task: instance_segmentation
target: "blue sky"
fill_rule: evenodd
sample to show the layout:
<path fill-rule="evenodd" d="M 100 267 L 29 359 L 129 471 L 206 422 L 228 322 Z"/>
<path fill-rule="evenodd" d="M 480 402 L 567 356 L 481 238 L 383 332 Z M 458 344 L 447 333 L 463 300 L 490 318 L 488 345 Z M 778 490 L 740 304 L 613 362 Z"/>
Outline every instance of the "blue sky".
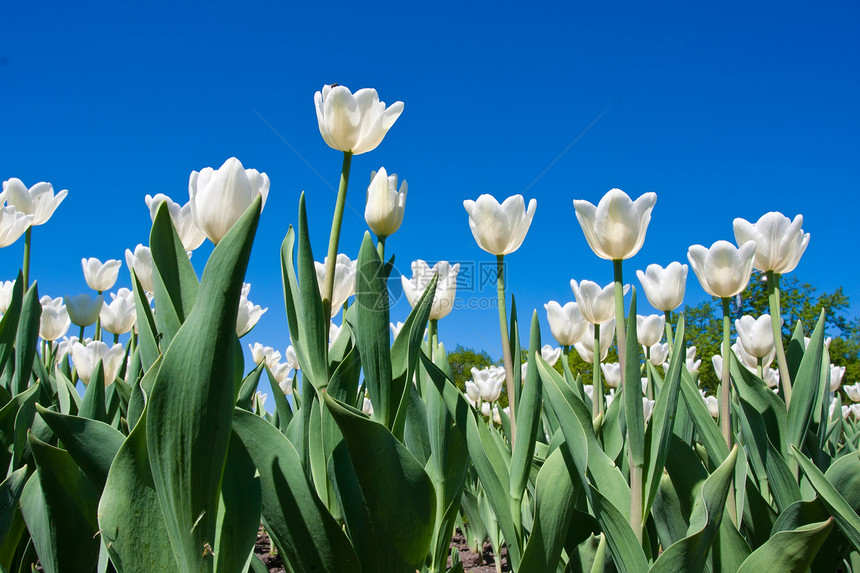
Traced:
<path fill-rule="evenodd" d="M 572 199 L 598 200 L 610 188 L 619 187 L 634 197 L 653 190 L 659 197 L 643 250 L 624 266 L 629 279 L 650 263 L 686 262 L 687 246 L 731 239 L 733 217 L 755 220 L 769 210 L 803 215 L 812 240 L 796 274 L 827 292 L 844 285 L 856 316 L 860 307 L 856 238 L 860 117 L 856 100 L 860 85 L 860 11 L 854 3 L 631 2 L 378 4 L 372 7 L 343 2 L 245 3 L 94 2 L 81 5 L 48 2 L 37 12 L 20 2 L 0 6 L 0 180 L 48 181 L 70 193 L 49 224 L 34 229 L 32 272 L 42 292 L 56 296 L 87 291 L 79 260 L 90 256 L 122 259 L 125 249 L 148 241 L 149 217 L 143 195 L 161 192 L 184 204 L 190 171 L 220 166 L 230 155 L 270 176 L 272 184 L 248 272 L 252 300 L 269 308 L 256 330 L 245 338 L 283 349 L 288 343 L 277 252 L 289 224 L 295 222 L 299 192 L 306 191 L 315 253 L 320 261 L 326 249 L 342 154 L 325 146 L 317 127 L 312 95 L 326 83 L 376 88 L 384 102 L 404 101 L 406 109 L 377 150 L 355 157 L 340 250 L 355 258 L 364 230 L 364 198 L 370 172 L 382 166 L 410 182 L 404 225 L 386 244 L 408 276 L 412 259 L 492 262 L 473 240 L 462 201 L 488 192 L 500 199 L 518 193 L 539 200 L 535 220 L 521 249 L 508 257 L 508 282 L 523 317 L 536 307 L 549 340 L 543 302 L 573 300 L 569 279 L 612 280 L 611 264 L 590 253 L 573 212 Z M 440 336 L 449 348 L 459 343 L 500 354 L 495 309 L 457 310 L 440 322 Z M 22 241 L 0 251 L 1 279 L 14 279 L 24 246 Z M 691 271 L 686 302 L 694 304 L 706 298 Z M 191 259 L 200 273 L 211 246 L 207 243 Z M 392 320 L 404 320 L 410 309 L 404 299 L 393 308 Z M 493 287 L 460 296 L 494 298 Z M 117 287 L 130 284 L 124 264 Z"/>

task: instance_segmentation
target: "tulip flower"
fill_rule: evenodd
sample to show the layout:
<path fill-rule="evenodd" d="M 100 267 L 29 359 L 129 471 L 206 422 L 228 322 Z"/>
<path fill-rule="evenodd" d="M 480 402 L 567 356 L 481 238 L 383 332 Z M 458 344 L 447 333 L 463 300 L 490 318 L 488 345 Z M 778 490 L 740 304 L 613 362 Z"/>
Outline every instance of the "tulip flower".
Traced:
<path fill-rule="evenodd" d="M 405 323 L 399 321 L 396 323 L 390 323 L 390 328 L 392 336 L 392 339 L 396 339 L 403 327 Z"/>
<path fill-rule="evenodd" d="M 85 346 L 78 341 L 73 344 L 71 350 L 72 358 L 78 375 L 86 386 L 89 382 L 98 360 L 102 360 L 105 386 L 114 382 L 120 370 L 124 356 L 124 347 L 120 344 L 108 345 L 100 341 L 91 341 Z"/>
<path fill-rule="evenodd" d="M 82 265 L 84 276 L 88 286 L 94 290 L 100 293 L 104 292 L 112 288 L 116 282 L 121 262 L 118 260 L 109 259 L 103 263 L 95 258 L 89 258 L 87 259 L 82 259 Z"/>
<path fill-rule="evenodd" d="M 834 392 L 838 391 L 842 383 L 842 381 L 846 368 L 845 366 L 839 366 L 831 364 L 830 367 L 830 378 L 829 376 L 830 383 L 829 387 L 831 392 Z"/>
<path fill-rule="evenodd" d="M 520 247 L 527 233 L 535 213 L 537 204 L 536 199 L 531 199 L 526 210 L 523 195 L 516 195 L 509 197 L 501 204 L 492 196 L 488 194 L 483 194 L 476 201 L 470 200 L 464 201 L 464 206 L 469 216 L 469 223 L 474 237 L 479 247 L 488 252 L 498 256 L 512 253 Z"/>
<path fill-rule="evenodd" d="M 733 224 L 736 241 L 740 245 L 748 241 L 754 241 L 756 245 L 756 252 L 753 267 L 763 272 L 772 271 L 779 274 L 784 274 L 795 269 L 809 242 L 810 233 L 803 233 L 801 227 L 803 223 L 803 215 L 797 215 L 793 221 L 778 212 L 769 212 L 764 215 L 754 224 L 740 218 L 734 219 Z"/>
<path fill-rule="evenodd" d="M 470 380 L 465 382 L 465 393 L 467 398 L 473 406 L 477 404 L 481 399 L 481 394 L 480 390 L 475 382 Z"/>
<path fill-rule="evenodd" d="M 603 363 L 600 365 L 603 373 L 606 384 L 612 388 L 618 388 L 621 382 L 621 370 L 620 363 Z"/>
<path fill-rule="evenodd" d="M 730 298 L 735 296 L 745 289 L 751 276 L 753 261 L 756 250 L 756 242 L 748 241 L 738 248 L 726 241 L 721 240 L 716 242 L 708 249 L 700 245 L 692 245 L 688 251 L 688 259 L 703 289 L 710 295 L 721 298 Z"/>
<path fill-rule="evenodd" d="M 103 303 L 100 312 L 100 317 L 101 327 L 108 332 L 112 333 L 117 337 L 132 330 L 136 321 L 136 312 L 133 294 L 128 289 L 122 288 L 118 294 L 114 293 L 110 293 L 112 300 L 111 304 Z"/>
<path fill-rule="evenodd" d="M 778 386 L 780 377 L 778 369 L 770 368 L 764 368 L 763 373 L 763 380 L 768 387 L 773 389 Z"/>
<path fill-rule="evenodd" d="M 482 400 L 486 402 L 494 402 L 498 400 L 501 393 L 502 385 L 505 381 L 505 372 L 503 367 L 491 366 L 480 370 L 474 367 L 471 370 L 472 376 L 472 380 L 478 388 Z"/>
<path fill-rule="evenodd" d="M 757 318 L 752 316 L 746 315 L 735 321 L 736 329 L 738 333 L 738 341 L 745 352 L 756 359 L 763 359 L 774 352 L 774 340 L 771 328 L 771 318 L 769 314 L 764 314 Z"/>
<path fill-rule="evenodd" d="M 71 322 L 82 328 L 94 324 L 98 318 L 103 302 L 103 296 L 100 295 L 94 298 L 88 294 L 82 294 L 74 296 L 65 296 L 64 300 Z"/>
<path fill-rule="evenodd" d="M 293 370 L 300 370 L 301 367 L 298 361 L 296 352 L 293 346 L 291 345 L 286 348 L 285 353 L 285 360 L 287 365 Z"/>
<path fill-rule="evenodd" d="M 702 397 L 704 401 L 710 415 L 716 420 L 719 416 L 719 406 L 717 398 L 714 396 L 706 396 L 703 392 Z"/>
<path fill-rule="evenodd" d="M 153 264 L 151 250 L 148 248 L 138 243 L 133 252 L 127 248 L 125 252 L 125 257 L 127 265 L 134 273 L 144 290 L 148 292 L 154 292 L 153 273 Z"/>
<path fill-rule="evenodd" d="M 651 363 L 656 366 L 663 365 L 669 355 L 669 347 L 668 343 L 659 343 L 643 348 L 643 350 Z"/>
<path fill-rule="evenodd" d="M 415 308 L 434 275 L 438 276 L 435 294 L 431 305 L 430 320 L 438 320 L 449 314 L 453 307 L 456 294 L 456 281 L 460 266 L 459 262 L 453 265 L 446 261 L 439 261 L 432 268 L 424 261 L 419 259 L 412 263 L 413 278 L 408 280 L 405 276 L 400 276 L 403 290 L 411 306 Z"/>
<path fill-rule="evenodd" d="M 248 345 L 251 351 L 252 359 L 255 364 L 260 364 L 265 363 L 271 370 L 281 361 L 281 353 L 272 348 L 256 342 L 252 345 Z"/>
<path fill-rule="evenodd" d="M 685 364 L 686 368 L 690 373 L 697 372 L 701 364 L 701 360 L 696 360 L 696 346 L 690 346 L 686 351 L 686 357 Z"/>
<path fill-rule="evenodd" d="M 860 383 L 856 383 L 852 385 L 844 385 L 842 388 L 845 392 L 849 399 L 850 399 L 854 402 L 860 402 Z"/>
<path fill-rule="evenodd" d="M 362 404 L 362 412 L 368 416 L 373 416 L 374 411 L 372 403 L 370 399 L 366 396 L 364 396 Z"/>
<path fill-rule="evenodd" d="M 12 178 L 2 183 L 3 196 L 8 204 L 15 207 L 18 212 L 34 216 L 31 225 L 36 226 L 46 223 L 51 217 L 56 209 L 68 194 L 68 190 L 63 190 L 55 194 L 51 184 L 44 182 L 37 183 L 28 189 L 20 179 Z"/>
<path fill-rule="evenodd" d="M 172 222 L 185 251 L 193 251 L 201 245 L 206 238 L 205 234 L 197 227 L 192 209 L 191 200 L 184 205 L 180 205 L 164 194 L 158 193 L 154 197 L 147 194 L 144 199 L 149 210 L 152 221 L 154 221 L 159 207 L 163 202 L 167 204 Z"/>
<path fill-rule="evenodd" d="M 588 245 L 598 257 L 608 260 L 624 260 L 633 257 L 642 247 L 652 211 L 658 197 L 654 192 L 645 193 L 634 202 L 623 190 L 615 188 L 605 194 L 596 206 L 586 200 L 574 200 L 573 204 L 576 212 L 576 216 L 583 230 Z"/>
<path fill-rule="evenodd" d="M 341 330 L 343 330 L 344 326 L 339 326 L 333 322 L 330 322 L 329 335 L 329 349 L 338 338 L 340 334 Z"/>
<path fill-rule="evenodd" d="M 668 313 L 675 309 L 683 303 L 688 269 L 687 265 L 672 261 L 665 269 L 656 264 L 648 265 L 644 273 L 640 270 L 635 271 L 645 293 L 648 301 L 656 309 Z"/>
<path fill-rule="evenodd" d="M 643 396 L 643 410 L 644 420 L 646 424 L 650 419 L 652 413 L 656 402 Z"/>
<path fill-rule="evenodd" d="M 4 314 L 7 312 L 12 299 L 15 285 L 14 281 L 2 281 L 0 284 L 0 314 Z"/>
<path fill-rule="evenodd" d="M 249 332 L 256 325 L 260 318 L 268 309 L 252 303 L 248 298 L 251 285 L 247 283 L 243 283 L 237 316 L 236 331 L 237 336 L 240 338 Z"/>
<path fill-rule="evenodd" d="M 268 366 L 269 370 L 282 391 L 285 395 L 289 395 L 292 393 L 294 376 L 290 375 L 291 370 L 287 364 L 283 363 L 278 363 Z"/>
<path fill-rule="evenodd" d="M 731 345 L 731 349 L 742 365 L 752 372 L 757 373 L 760 377 L 763 376 L 763 372 L 758 372 L 758 366 L 759 360 L 761 360 L 762 368 L 768 367 L 774 359 L 775 353 L 774 349 L 771 347 L 770 352 L 760 359 L 748 353 L 740 342 L 737 341 Z"/>
<path fill-rule="evenodd" d="M 51 342 L 64 336 L 67 332 L 71 324 L 68 312 L 61 297 L 52 298 L 46 295 L 40 298 L 40 302 L 42 310 L 40 321 L 39 334 L 43 340 Z"/>
<path fill-rule="evenodd" d="M 55 340 L 52 345 L 55 362 L 59 363 L 61 361 L 68 355 L 69 355 L 74 344 L 80 340 L 77 336 L 63 336 L 60 340 Z M 88 339 L 84 341 L 88 343 L 92 341 Z"/>
<path fill-rule="evenodd" d="M 586 332 L 581 341 L 575 344 L 575 347 L 580 356 L 585 362 L 594 363 L 594 354 L 595 324 L 589 323 L 587 327 Z M 599 334 L 600 360 L 605 358 L 612 343 L 615 333 L 615 318 L 601 324 L 597 330 Z"/>
<path fill-rule="evenodd" d="M 398 101 L 388 107 L 380 101 L 377 91 L 371 88 L 359 89 L 354 95 L 346 86 L 334 85 L 324 85 L 323 90 L 315 93 L 314 100 L 320 133 L 327 144 L 334 149 L 356 155 L 371 151 L 379 145 L 390 128 L 402 113 L 404 106 L 403 102 Z"/>
<path fill-rule="evenodd" d="M 612 283 L 602 288 L 595 282 L 584 280 L 579 283 L 571 279 L 570 285 L 576 299 L 579 311 L 587 322 L 593 324 L 602 324 L 614 318 L 614 284 Z M 625 295 L 629 289 L 629 285 L 625 285 L 624 291 Z"/>
<path fill-rule="evenodd" d="M 639 315 L 636 316 L 637 324 L 637 334 L 638 342 L 642 345 L 648 347 L 655 345 L 662 339 L 665 322 L 665 316 L 656 314 L 647 316 Z"/>
<path fill-rule="evenodd" d="M 14 243 L 23 234 L 30 229 L 33 223 L 34 215 L 17 211 L 16 207 L 10 205 L 0 208 L 0 248 L 8 246 Z"/>
<path fill-rule="evenodd" d="M 332 317 L 336 316 L 341 308 L 350 296 L 354 295 L 356 286 L 357 260 L 352 260 L 346 255 L 341 253 L 337 255 L 335 267 L 334 268 L 334 279 L 332 284 L 331 301 L 331 305 Z M 323 285 L 326 284 L 326 277 L 329 267 L 329 261 L 328 256 L 323 263 L 315 262 L 315 267 L 318 285 L 321 290 L 321 296 L 325 297 L 323 290 Z"/>
<path fill-rule="evenodd" d="M 408 187 L 406 180 L 401 183 L 400 192 L 397 188 L 398 179 L 396 173 L 389 176 L 382 166 L 379 171 L 371 173 L 371 182 L 368 188 L 365 215 L 366 222 L 370 228 L 381 241 L 398 230 L 402 222 L 405 210 L 405 204 Z"/>
<path fill-rule="evenodd" d="M 581 339 L 585 332 L 587 323 L 582 315 L 576 302 L 569 302 L 562 306 L 557 301 L 550 301 L 543 305 L 547 313 L 547 318 L 553 336 L 560 345 L 565 346 L 572 346 Z"/>
<path fill-rule="evenodd" d="M 561 348 L 553 348 L 550 344 L 546 344 L 541 347 L 541 356 L 550 366 L 554 366 L 561 356 Z"/>
<path fill-rule="evenodd" d="M 262 196 L 262 208 L 265 204 L 270 186 L 269 176 L 254 169 L 245 169 L 238 159 L 231 157 L 217 170 L 210 167 L 204 168 L 200 172 L 192 171 L 189 180 L 189 190 L 191 209 L 196 226 L 215 244 L 219 242 L 258 196 Z"/>

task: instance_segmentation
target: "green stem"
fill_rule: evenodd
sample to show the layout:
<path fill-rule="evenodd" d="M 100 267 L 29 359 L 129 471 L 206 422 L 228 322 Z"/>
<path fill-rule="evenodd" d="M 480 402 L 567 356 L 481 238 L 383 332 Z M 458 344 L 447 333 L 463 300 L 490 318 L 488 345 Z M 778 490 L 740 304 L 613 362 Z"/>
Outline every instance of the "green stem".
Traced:
<path fill-rule="evenodd" d="M 114 345 L 118 343 L 119 341 L 119 334 L 114 333 L 113 338 L 113 343 Z"/>
<path fill-rule="evenodd" d="M 649 400 L 654 400 L 654 394 L 653 379 L 651 371 L 649 364 L 651 360 L 651 347 L 646 348 L 646 360 L 644 365 L 648 381 L 646 389 L 646 395 Z"/>
<path fill-rule="evenodd" d="M 625 372 L 626 356 L 626 331 L 624 317 L 624 304 L 622 260 L 613 260 L 614 272 L 614 289 L 616 313 L 616 333 L 618 352 L 622 375 L 622 385 L 626 376 Z"/>
<path fill-rule="evenodd" d="M 593 377 L 592 380 L 592 388 L 593 420 L 596 420 L 602 412 L 603 393 L 602 382 L 600 374 L 600 365 L 601 361 L 600 356 L 600 332 L 599 325 L 594 325 L 594 348 L 592 364 Z"/>
<path fill-rule="evenodd" d="M 31 231 L 32 227 L 28 227 L 25 233 L 25 239 L 23 257 L 23 267 L 22 271 L 25 291 L 29 286 L 29 271 L 30 263 L 31 241 Z"/>
<path fill-rule="evenodd" d="M 431 363 L 434 359 L 434 354 L 435 348 L 437 344 L 438 334 L 437 335 L 438 330 L 437 322 L 438 324 L 438 319 L 430 319 L 429 322 L 428 335 L 429 357 Z"/>
<path fill-rule="evenodd" d="M 787 409 L 790 405 L 792 386 L 785 353 L 782 341 L 782 335 L 780 321 L 781 313 L 780 306 L 779 275 L 771 271 L 767 271 L 766 275 L 767 279 L 768 300 L 771 318 L 771 322 L 778 366 L 780 374 L 780 383 L 781 384 Z"/>
<path fill-rule="evenodd" d="M 757 358 L 757 375 L 760 379 L 764 380 L 763 371 L 763 359 L 761 358 Z"/>
<path fill-rule="evenodd" d="M 665 311 L 665 328 L 669 351 L 670 358 L 673 350 L 673 331 L 671 321 L 671 311 Z"/>
<path fill-rule="evenodd" d="M 385 242 L 386 236 L 378 236 L 377 250 L 379 257 L 383 264 L 385 263 L 385 258 L 384 254 L 385 252 Z"/>
<path fill-rule="evenodd" d="M 343 160 L 341 176 L 331 230 L 328 254 L 325 265 L 326 269 L 325 283 L 323 293 L 323 307 L 326 320 L 326 340 L 331 322 L 331 301 L 339 239 L 345 205 L 352 156 L 352 152 L 345 150 Z"/>
<path fill-rule="evenodd" d="M 730 374 L 731 348 L 730 340 L 731 326 L 731 315 L 730 298 L 722 297 L 723 321 L 722 361 L 720 395 L 720 425 L 723 436 L 729 449 L 732 449 L 731 397 Z M 737 524 L 737 514 L 734 489 L 734 484 L 730 483 L 727 505 L 732 523 Z"/>
<path fill-rule="evenodd" d="M 100 314 L 97 318 L 96 322 L 95 331 L 95 340 L 101 341 L 102 339 L 102 331 L 100 321 Z M 103 295 L 102 294 L 102 291 L 97 291 L 99 296 Z"/>
<path fill-rule="evenodd" d="M 511 353 L 506 310 L 506 298 L 504 278 L 504 255 L 497 255 L 497 287 L 500 327 L 506 383 L 506 389 L 510 410 L 511 442 L 512 447 L 515 440 L 516 433 L 515 412 L 515 395 L 513 383 L 513 365 Z"/>

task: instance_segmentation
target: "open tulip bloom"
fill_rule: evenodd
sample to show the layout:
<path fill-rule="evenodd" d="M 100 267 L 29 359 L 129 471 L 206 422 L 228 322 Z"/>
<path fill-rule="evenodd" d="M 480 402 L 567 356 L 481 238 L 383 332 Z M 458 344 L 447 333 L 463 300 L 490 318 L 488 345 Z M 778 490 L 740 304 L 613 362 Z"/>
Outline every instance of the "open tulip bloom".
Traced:
<path fill-rule="evenodd" d="M 314 100 L 320 133 L 327 144 L 334 149 L 356 155 L 372 151 L 380 144 L 388 131 L 401 114 L 404 108 L 403 102 L 398 101 L 388 107 L 379 98 L 377 91 L 371 88 L 360 89 L 354 94 L 344 85 L 325 85 L 322 90 L 315 93 Z"/>
<path fill-rule="evenodd" d="M 402 287 L 410 305 L 414 307 L 419 301 L 434 275 L 438 275 L 436 290 L 433 301 L 431 305 L 430 320 L 436 321 L 448 315 L 453 307 L 456 294 L 456 281 L 460 266 L 459 262 L 453 265 L 446 261 L 439 261 L 431 267 L 424 261 L 419 259 L 411 263 L 413 275 L 412 279 L 401 276 Z"/>
<path fill-rule="evenodd" d="M 592 324 L 602 324 L 615 318 L 615 302 L 614 283 L 602 287 L 593 281 L 585 280 L 578 283 L 572 279 L 570 285 L 578 304 L 578 308 L 585 320 Z M 629 285 L 624 286 L 624 295 L 629 291 Z"/>
<path fill-rule="evenodd" d="M 470 228 L 479 247 L 488 252 L 497 256 L 509 254 L 517 250 L 521 245 L 527 233 L 535 213 L 537 204 L 536 199 L 531 199 L 527 209 L 522 195 L 515 195 L 507 198 L 500 204 L 492 195 L 483 194 L 476 200 L 464 200 L 464 206 L 468 214 Z"/>
<path fill-rule="evenodd" d="M 206 236 L 198 227 L 195 221 L 190 199 L 185 205 L 180 205 L 164 194 L 159 193 L 154 196 L 145 195 L 145 202 L 150 211 L 151 220 L 154 221 L 159 207 L 163 202 L 167 204 L 171 219 L 185 251 L 194 251 L 205 241 Z"/>

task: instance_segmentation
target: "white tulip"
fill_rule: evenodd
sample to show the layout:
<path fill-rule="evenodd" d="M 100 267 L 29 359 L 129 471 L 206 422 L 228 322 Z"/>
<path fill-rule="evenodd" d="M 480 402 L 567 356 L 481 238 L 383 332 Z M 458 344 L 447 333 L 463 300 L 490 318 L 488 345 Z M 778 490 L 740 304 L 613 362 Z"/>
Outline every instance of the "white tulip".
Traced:
<path fill-rule="evenodd" d="M 580 356 L 585 362 L 594 364 L 594 334 L 595 324 L 589 323 L 587 327 L 586 332 L 580 341 L 574 345 L 575 348 Z M 599 325 L 600 362 L 604 359 L 608 353 L 609 348 L 612 344 L 615 334 L 615 319 L 613 318 Z"/>
<path fill-rule="evenodd" d="M 668 357 L 669 349 L 668 343 L 658 343 L 642 349 L 650 358 L 650 360 L 653 365 L 658 366 L 664 363 Z"/>
<path fill-rule="evenodd" d="M 80 340 L 77 336 L 68 337 L 64 335 L 61 340 L 56 340 L 52 343 L 52 347 L 55 361 L 58 362 L 62 361 L 67 355 L 71 353 L 71 350 L 74 344 Z M 91 340 L 85 340 L 87 343 Z"/>
<path fill-rule="evenodd" d="M 347 255 L 340 253 L 336 258 L 334 282 L 332 289 L 331 300 L 331 309 L 332 317 L 336 316 L 349 297 L 355 294 L 356 285 L 357 261 L 350 259 Z M 323 295 L 322 291 L 326 282 L 326 265 L 328 258 L 326 257 L 323 263 L 315 262 L 315 267 L 318 285 L 322 297 Z"/>
<path fill-rule="evenodd" d="M 730 346 L 732 350 L 742 365 L 752 372 L 757 372 L 758 358 L 748 353 L 737 341 Z M 773 348 L 769 354 L 762 359 L 762 364 L 763 368 L 769 366 L 775 357 L 775 348 Z"/>
<path fill-rule="evenodd" d="M 126 249 L 125 254 L 126 264 L 133 271 L 145 292 L 154 292 L 153 271 L 153 264 L 151 251 L 148 247 L 138 244 L 133 251 Z"/>
<path fill-rule="evenodd" d="M 405 323 L 399 321 L 396 323 L 390 323 L 390 328 L 392 336 L 392 339 L 396 339 L 400 333 Z"/>
<path fill-rule="evenodd" d="M 683 303 L 688 271 L 688 265 L 672 261 L 664 270 L 660 265 L 654 264 L 648 265 L 644 273 L 640 270 L 635 271 L 649 302 L 655 309 L 665 312 L 672 311 Z"/>
<path fill-rule="evenodd" d="M 779 381 L 779 370 L 772 368 L 765 368 L 763 371 L 763 380 L 769 388 L 777 388 Z"/>
<path fill-rule="evenodd" d="M 15 281 L 2 281 L 0 284 L 0 314 L 4 314 L 7 312 L 13 296 Z"/>
<path fill-rule="evenodd" d="M 686 349 L 686 358 L 685 363 L 686 369 L 690 372 L 697 372 L 701 364 L 701 360 L 696 360 L 696 346 L 692 346 Z"/>
<path fill-rule="evenodd" d="M 34 216 L 30 224 L 34 226 L 42 225 L 50 219 L 56 209 L 68 194 L 68 190 L 63 190 L 55 194 L 51 184 L 44 182 L 37 183 L 28 189 L 20 179 L 12 178 L 2 183 L 3 191 L 3 197 L 10 206 L 14 206 L 17 212 Z"/>
<path fill-rule="evenodd" d="M 711 416 L 716 419 L 719 417 L 719 408 L 718 399 L 714 396 L 705 396 L 703 393 L 702 397 Z"/>
<path fill-rule="evenodd" d="M 196 225 L 190 199 L 185 205 L 180 205 L 164 194 L 158 193 L 154 197 L 147 194 L 144 199 L 149 210 L 152 221 L 154 221 L 159 207 L 163 202 L 167 204 L 171 219 L 181 243 L 186 251 L 192 251 L 199 247 L 207 237 Z"/>
<path fill-rule="evenodd" d="M 830 364 L 830 391 L 834 392 L 838 391 L 839 387 L 841 386 L 846 367 Z"/>
<path fill-rule="evenodd" d="M 204 168 L 200 172 L 192 171 L 189 180 L 189 191 L 191 210 L 196 226 L 216 245 L 227 233 L 258 196 L 262 197 L 262 208 L 265 204 L 271 183 L 266 173 L 261 173 L 254 169 L 245 169 L 238 159 L 231 157 L 217 170 L 210 167 Z"/>
<path fill-rule="evenodd" d="M 550 344 L 546 344 L 541 347 L 541 356 L 550 366 L 554 366 L 561 356 L 561 348 L 553 348 Z"/>
<path fill-rule="evenodd" d="M 764 215 L 754 224 L 737 217 L 733 222 L 735 237 L 739 245 L 748 241 L 754 241 L 756 245 L 756 252 L 753 267 L 764 272 L 773 271 L 778 274 L 784 274 L 795 269 L 810 240 L 810 233 L 803 233 L 801 227 L 803 223 L 803 215 L 797 215 L 793 222 L 779 212 L 769 212 Z"/>
<path fill-rule="evenodd" d="M 293 346 L 291 345 L 286 348 L 285 353 L 285 360 L 287 365 L 293 370 L 299 370 L 301 369 L 300 365 L 298 361 L 296 352 Z"/>
<path fill-rule="evenodd" d="M 430 320 L 437 320 L 447 316 L 453 308 L 456 295 L 457 277 L 460 267 L 459 263 L 452 265 L 446 261 L 440 261 L 431 267 L 424 261 L 419 259 L 413 262 L 411 266 L 413 274 L 412 279 L 407 280 L 405 276 L 401 276 L 402 288 L 411 306 L 415 307 L 432 279 L 434 273 L 438 275 L 436 289 L 431 306 L 430 315 Z"/>
<path fill-rule="evenodd" d="M 111 293 L 112 300 L 111 304 L 103 303 L 100 312 L 100 318 L 102 327 L 108 332 L 118 335 L 131 331 L 136 321 L 136 310 L 133 297 L 128 289 L 120 289 L 120 295 Z"/>
<path fill-rule="evenodd" d="M 334 322 L 331 322 L 329 332 L 329 349 L 335 343 L 344 327 L 336 325 Z"/>
<path fill-rule="evenodd" d="M 480 390 L 477 385 L 472 381 L 470 380 L 465 382 L 465 393 L 468 399 L 473 406 L 481 399 L 481 394 Z"/>
<path fill-rule="evenodd" d="M 643 396 L 643 408 L 644 420 L 646 425 L 650 419 L 652 413 L 656 402 L 655 400 L 651 400 Z"/>
<path fill-rule="evenodd" d="M 585 200 L 574 200 L 573 204 L 576 212 L 576 216 L 583 230 L 588 245 L 598 257 L 609 260 L 622 260 L 632 258 L 642 247 L 652 211 L 658 197 L 654 192 L 645 193 L 634 202 L 623 190 L 615 188 L 605 194 L 596 206 Z"/>
<path fill-rule="evenodd" d="M 860 402 L 860 382 L 850 385 L 844 385 L 842 388 L 845 392 L 848 397 L 854 402 Z"/>
<path fill-rule="evenodd" d="M 91 341 L 85 346 L 79 342 L 75 342 L 71 347 L 72 358 L 78 375 L 85 385 L 89 383 L 98 360 L 102 361 L 105 385 L 109 385 L 116 379 L 124 357 L 124 348 L 120 343 L 109 347 L 106 343 L 99 341 Z"/>
<path fill-rule="evenodd" d="M 399 101 L 386 108 L 385 103 L 380 101 L 376 90 L 371 88 L 359 89 L 354 95 L 347 87 L 334 84 L 324 86 L 321 92 L 315 92 L 314 100 L 320 133 L 327 144 L 334 149 L 358 155 L 375 149 L 382 141 L 387 132 L 403 111 L 404 103 Z"/>
<path fill-rule="evenodd" d="M 770 314 L 764 314 L 757 318 L 749 315 L 743 316 L 735 321 L 735 324 L 738 335 L 738 341 L 743 350 L 752 357 L 765 359 L 774 349 L 774 339 Z"/>
<path fill-rule="evenodd" d="M 281 359 L 281 353 L 269 346 L 265 346 L 256 341 L 253 345 L 249 345 L 254 363 L 258 365 L 264 363 L 266 364 L 269 369 L 273 371 L 280 361 Z"/>
<path fill-rule="evenodd" d="M 82 259 L 82 266 L 85 279 L 88 286 L 94 290 L 100 292 L 104 292 L 112 288 L 116 282 L 121 264 L 120 260 L 109 259 L 103 263 L 99 260 L 95 258 Z"/>
<path fill-rule="evenodd" d="M 39 334 L 45 341 L 54 341 L 64 336 L 67 332 L 71 324 L 71 322 L 66 308 L 61 297 L 52 298 L 46 295 L 40 298 L 40 302 L 42 310 L 40 320 Z"/>
<path fill-rule="evenodd" d="M 727 298 L 734 297 L 745 289 L 749 281 L 752 270 L 753 260 L 756 250 L 756 242 L 748 241 L 738 248 L 726 241 L 721 240 L 716 242 L 708 249 L 700 245 L 690 246 L 688 252 L 688 259 L 703 289 L 710 295 L 721 298 Z"/>
<path fill-rule="evenodd" d="M 8 246 L 14 243 L 33 224 L 34 215 L 24 213 L 17 211 L 15 207 L 10 205 L 0 208 L 0 248 Z"/>
<path fill-rule="evenodd" d="M 602 324 L 615 317 L 614 282 L 602 288 L 596 283 L 585 279 L 579 283 L 572 279 L 570 285 L 576 299 L 579 310 L 586 321 L 592 324 Z M 629 289 L 629 285 L 625 285 L 623 291 L 625 296 Z"/>
<path fill-rule="evenodd" d="M 494 402 L 499 399 L 501 392 L 502 386 L 505 381 L 505 372 L 503 367 L 491 366 L 480 370 L 474 367 L 471 369 L 472 379 L 478 388 L 482 400 L 486 402 Z"/>
<path fill-rule="evenodd" d="M 856 420 L 860 419 L 860 404 L 852 404 L 850 407 L 850 412 Z"/>
<path fill-rule="evenodd" d="M 665 326 L 665 315 L 652 314 L 647 316 L 639 315 L 636 316 L 637 324 L 637 335 L 638 341 L 641 345 L 649 347 L 657 343 L 662 339 Z"/>
<path fill-rule="evenodd" d="M 399 193 L 397 187 L 398 179 L 396 173 L 389 176 L 382 166 L 378 172 L 371 172 L 371 182 L 367 191 L 367 200 L 365 212 L 365 220 L 372 231 L 379 237 L 388 237 L 398 230 L 403 220 L 408 186 L 406 180 L 402 182 Z"/>
<path fill-rule="evenodd" d="M 252 303 L 248 298 L 251 285 L 243 282 L 243 286 L 238 309 L 236 328 L 236 334 L 240 338 L 249 332 L 256 325 L 260 318 L 268 309 Z"/>
<path fill-rule="evenodd" d="M 531 199 L 526 210 L 523 195 L 515 195 L 507 198 L 501 204 L 492 196 L 488 194 L 482 194 L 476 201 L 470 200 L 464 201 L 464 206 L 469 216 L 469 224 L 474 237 L 480 248 L 494 255 L 505 255 L 516 251 L 521 245 L 527 233 L 535 213 L 537 204 L 536 199 Z"/>
<path fill-rule="evenodd" d="M 371 401 L 368 397 L 364 397 L 362 404 L 362 412 L 368 416 L 372 416 L 374 412 L 373 406 Z"/>
<path fill-rule="evenodd" d="M 567 302 L 563 307 L 557 301 L 550 301 L 543 305 L 547 313 L 547 318 L 553 336 L 560 345 L 567 346 L 571 346 L 580 341 L 587 327 L 587 323 L 582 315 L 576 302 Z"/>
<path fill-rule="evenodd" d="M 294 377 L 290 375 L 291 371 L 289 365 L 282 363 L 276 363 L 268 367 L 279 387 L 285 395 L 291 395 L 293 388 L 293 383 Z"/>
<path fill-rule="evenodd" d="M 601 369 L 603 373 L 606 384 L 612 388 L 619 388 L 621 381 L 621 368 L 620 363 L 601 363 Z"/>
<path fill-rule="evenodd" d="M 98 318 L 103 302 L 103 296 L 100 295 L 94 298 L 89 294 L 81 294 L 74 296 L 65 296 L 64 300 L 71 322 L 78 326 L 85 327 L 94 324 Z"/>

